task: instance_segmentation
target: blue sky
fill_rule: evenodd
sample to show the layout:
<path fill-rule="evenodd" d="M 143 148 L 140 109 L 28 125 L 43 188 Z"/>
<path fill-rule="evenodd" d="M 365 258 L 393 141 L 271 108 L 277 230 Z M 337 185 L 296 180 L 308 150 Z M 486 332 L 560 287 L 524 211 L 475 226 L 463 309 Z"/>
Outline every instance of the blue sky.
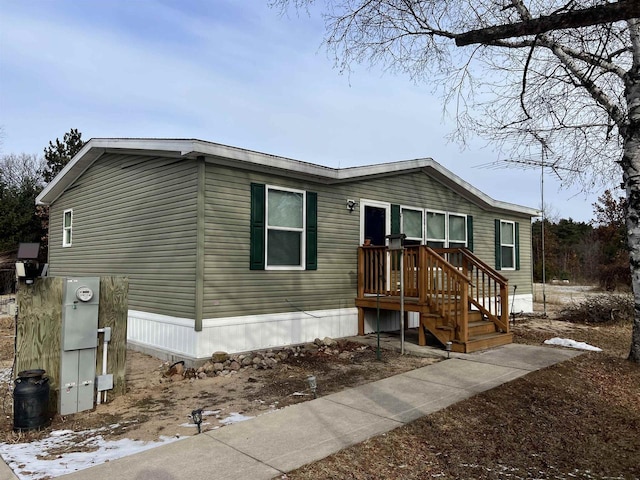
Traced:
<path fill-rule="evenodd" d="M 496 199 L 536 208 L 540 207 L 540 171 L 511 169 L 499 170 L 480 167 L 499 158 L 482 140 L 472 141 L 466 151 L 444 139 L 453 128 L 453 120 L 443 115 L 441 100 L 431 94 L 430 84 L 414 84 L 406 77 L 383 72 L 379 69 L 357 65 L 349 76 L 338 73 L 322 46 L 323 21 L 316 13 L 282 16 L 263 1 L 244 2 L 229 0 L 202 1 L 120 0 L 98 1 L 0 1 L 0 124 L 2 135 L 0 153 L 41 153 L 49 141 L 62 136 L 71 128 L 78 128 L 85 137 L 150 137 L 197 138 L 334 167 L 344 167 L 430 157 Z M 577 189 L 561 190 L 558 180 L 550 173 L 545 176 L 545 202 L 550 216 L 585 221 L 592 219 L 592 205 L 600 192 L 586 196 Z"/>

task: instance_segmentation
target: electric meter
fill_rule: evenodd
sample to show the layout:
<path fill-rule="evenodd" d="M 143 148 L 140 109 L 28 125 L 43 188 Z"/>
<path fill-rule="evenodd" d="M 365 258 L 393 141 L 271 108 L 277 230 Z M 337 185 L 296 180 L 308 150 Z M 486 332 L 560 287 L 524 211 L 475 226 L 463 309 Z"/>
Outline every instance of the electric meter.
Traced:
<path fill-rule="evenodd" d="M 91 300 L 92 299 L 94 294 L 92 289 L 88 287 L 84 286 L 80 287 L 76 290 L 76 298 L 81 301 L 83 302 L 87 302 Z"/>

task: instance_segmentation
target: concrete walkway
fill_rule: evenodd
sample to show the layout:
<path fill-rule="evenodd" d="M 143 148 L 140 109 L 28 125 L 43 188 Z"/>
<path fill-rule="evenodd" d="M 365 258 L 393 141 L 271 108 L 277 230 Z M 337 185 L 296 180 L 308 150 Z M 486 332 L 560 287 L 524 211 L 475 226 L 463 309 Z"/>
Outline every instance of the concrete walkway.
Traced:
<path fill-rule="evenodd" d="M 323 458 L 342 449 L 393 429 L 479 393 L 543 368 L 576 356 L 581 352 L 554 348 L 512 344 L 479 353 L 463 355 L 405 373 L 286 408 L 245 421 L 61 477 L 65 479 L 133 479 L 137 480 L 262 479 L 267 480 Z"/>

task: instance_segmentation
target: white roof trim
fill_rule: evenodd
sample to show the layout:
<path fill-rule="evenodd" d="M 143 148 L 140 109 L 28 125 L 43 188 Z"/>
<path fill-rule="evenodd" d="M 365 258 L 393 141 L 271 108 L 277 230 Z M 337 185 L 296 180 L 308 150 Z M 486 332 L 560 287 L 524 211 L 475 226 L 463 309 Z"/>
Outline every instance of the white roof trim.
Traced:
<path fill-rule="evenodd" d="M 95 162 L 106 152 L 113 151 L 151 155 L 192 157 L 201 156 L 214 157 L 232 164 L 244 163 L 251 167 L 270 170 L 281 170 L 329 184 L 355 180 L 370 176 L 391 175 L 416 170 L 422 170 L 442 183 L 483 207 L 492 210 L 501 210 L 533 216 L 540 215 L 538 210 L 493 199 L 451 172 L 430 158 L 419 159 L 357 167 L 338 169 L 220 144 L 194 139 L 161 139 L 98 138 L 89 140 L 83 147 L 36 198 L 36 204 L 50 205 Z"/>

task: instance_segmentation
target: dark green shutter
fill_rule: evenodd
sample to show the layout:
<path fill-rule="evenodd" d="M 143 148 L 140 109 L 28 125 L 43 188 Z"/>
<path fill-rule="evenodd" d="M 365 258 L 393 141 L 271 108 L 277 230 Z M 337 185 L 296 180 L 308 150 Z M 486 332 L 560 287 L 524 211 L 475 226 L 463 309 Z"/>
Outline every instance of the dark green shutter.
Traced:
<path fill-rule="evenodd" d="M 516 270 L 520 270 L 520 249 L 519 242 L 520 244 L 519 237 L 519 223 L 515 221 L 515 266 Z"/>
<path fill-rule="evenodd" d="M 317 270 L 317 222 L 317 193 L 313 192 L 307 192 L 306 197 L 306 270 Z"/>
<path fill-rule="evenodd" d="M 473 252 L 474 248 L 473 237 L 473 216 L 469 215 L 467 215 L 467 249 L 472 252 Z"/>
<path fill-rule="evenodd" d="M 250 241 L 250 270 L 265 270 L 265 185 L 261 184 L 251 183 L 251 218 Z"/>
<path fill-rule="evenodd" d="M 400 205 L 392 204 L 391 207 L 391 234 L 397 234 L 401 233 L 401 222 Z"/>
<path fill-rule="evenodd" d="M 495 262 L 496 270 L 501 270 L 501 241 L 500 230 L 501 224 L 499 219 L 495 219 Z"/>

